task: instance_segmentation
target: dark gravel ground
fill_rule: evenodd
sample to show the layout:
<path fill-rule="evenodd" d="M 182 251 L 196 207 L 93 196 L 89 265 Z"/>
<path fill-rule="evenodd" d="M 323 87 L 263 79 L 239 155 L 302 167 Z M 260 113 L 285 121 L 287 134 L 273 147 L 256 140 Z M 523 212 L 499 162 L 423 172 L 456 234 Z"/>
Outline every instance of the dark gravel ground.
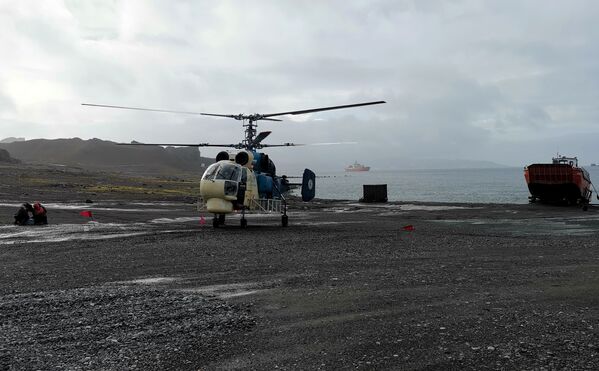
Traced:
<path fill-rule="evenodd" d="M 98 213 L 99 227 L 72 233 L 72 229 L 87 226 L 76 210 L 57 207 L 50 211 L 49 233 L 60 235 L 62 229 L 70 231 L 64 241 L 40 241 L 39 230 L 0 226 L 0 369 L 142 369 L 147 370 L 276 369 L 599 369 L 599 306 L 599 208 L 592 207 L 589 211 L 540 205 L 450 205 L 428 204 L 360 205 L 349 202 L 316 202 L 306 209 L 300 204 L 294 205 L 289 228 L 280 228 L 278 218 L 253 217 L 247 229 L 240 229 L 235 218 L 219 229 L 199 224 L 193 205 L 182 202 L 162 205 L 134 206 L 151 211 L 117 211 L 110 207 L 134 208 L 133 204 L 104 202 Z M 0 206 L 0 220 L 9 221 L 14 211 L 10 206 Z M 402 225 L 415 225 L 414 232 L 402 231 Z M 140 234 L 125 237 L 133 229 Z M 151 222 L 164 217 L 164 223 Z"/>
<path fill-rule="evenodd" d="M 108 369 L 157 369 L 174 362 L 190 366 L 200 361 L 204 344 L 216 341 L 221 336 L 252 329 L 254 321 L 246 311 L 214 299 L 195 294 L 135 287 L 106 285 L 86 288 L 4 295 L 0 304 L 0 319 L 2 323 L 0 341 L 3 345 L 0 355 L 4 367 L 16 369 L 67 369 L 71 370 Z"/>

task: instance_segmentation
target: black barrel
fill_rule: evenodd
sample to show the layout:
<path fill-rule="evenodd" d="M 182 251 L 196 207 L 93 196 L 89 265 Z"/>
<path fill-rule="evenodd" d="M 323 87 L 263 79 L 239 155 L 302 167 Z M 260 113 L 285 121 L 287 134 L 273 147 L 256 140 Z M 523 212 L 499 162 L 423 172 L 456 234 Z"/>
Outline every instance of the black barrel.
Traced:
<path fill-rule="evenodd" d="M 377 184 L 375 185 L 363 185 L 363 197 L 358 201 L 363 202 L 388 202 L 387 193 L 387 184 Z"/>

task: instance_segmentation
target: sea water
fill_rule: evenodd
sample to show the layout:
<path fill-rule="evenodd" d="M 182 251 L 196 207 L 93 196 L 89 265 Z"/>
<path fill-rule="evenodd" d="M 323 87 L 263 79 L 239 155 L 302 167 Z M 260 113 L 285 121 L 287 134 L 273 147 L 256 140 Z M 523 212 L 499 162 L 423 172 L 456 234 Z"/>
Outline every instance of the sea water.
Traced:
<path fill-rule="evenodd" d="M 413 170 L 381 171 L 373 170 L 366 172 L 338 172 L 317 174 L 316 185 L 316 197 L 326 199 L 338 199 L 357 200 L 363 196 L 363 184 L 387 184 L 388 201 L 464 202 L 469 203 L 510 203 L 521 204 L 528 203 L 529 192 L 524 177 L 523 168 L 517 168 L 432 170 Z M 584 167 L 589 171 L 592 182 L 594 179 L 599 189 L 599 167 Z M 591 203 L 598 203 L 594 191 Z"/>

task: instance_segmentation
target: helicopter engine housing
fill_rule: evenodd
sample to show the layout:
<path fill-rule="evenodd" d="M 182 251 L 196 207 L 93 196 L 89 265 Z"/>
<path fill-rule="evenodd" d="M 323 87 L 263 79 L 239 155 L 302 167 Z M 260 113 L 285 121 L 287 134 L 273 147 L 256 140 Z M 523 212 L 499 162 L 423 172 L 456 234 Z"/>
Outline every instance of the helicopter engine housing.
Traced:
<path fill-rule="evenodd" d="M 224 160 L 228 160 L 229 158 L 229 153 L 225 151 L 221 151 L 217 154 L 216 158 L 216 162 L 217 162 Z"/>
<path fill-rule="evenodd" d="M 251 151 L 241 150 L 235 155 L 234 159 L 237 164 L 244 166 L 250 167 L 254 159 L 254 155 Z"/>

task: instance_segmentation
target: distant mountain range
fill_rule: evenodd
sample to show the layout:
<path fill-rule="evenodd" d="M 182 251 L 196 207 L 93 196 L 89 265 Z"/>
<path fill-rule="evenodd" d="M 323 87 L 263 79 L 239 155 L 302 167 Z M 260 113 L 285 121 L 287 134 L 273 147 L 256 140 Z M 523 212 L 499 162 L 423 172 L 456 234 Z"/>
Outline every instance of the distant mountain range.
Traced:
<path fill-rule="evenodd" d="M 10 137 L 0 140 L 0 143 L 10 143 L 14 142 L 25 141 L 25 138 L 21 138 L 20 136 L 19 138 L 13 137 Z"/>
<path fill-rule="evenodd" d="M 214 162 L 213 158 L 201 157 L 199 149 L 192 147 L 131 146 L 122 146 L 110 141 L 106 141 L 98 139 L 83 140 L 79 138 L 46 140 L 47 139 L 21 140 L 9 140 L 17 138 L 8 138 L 0 142 L 0 148 L 8 151 L 12 157 L 27 163 L 48 164 L 72 166 L 93 170 L 113 171 L 140 174 L 154 175 L 159 174 L 173 174 L 184 172 L 203 173 L 205 167 Z"/>

